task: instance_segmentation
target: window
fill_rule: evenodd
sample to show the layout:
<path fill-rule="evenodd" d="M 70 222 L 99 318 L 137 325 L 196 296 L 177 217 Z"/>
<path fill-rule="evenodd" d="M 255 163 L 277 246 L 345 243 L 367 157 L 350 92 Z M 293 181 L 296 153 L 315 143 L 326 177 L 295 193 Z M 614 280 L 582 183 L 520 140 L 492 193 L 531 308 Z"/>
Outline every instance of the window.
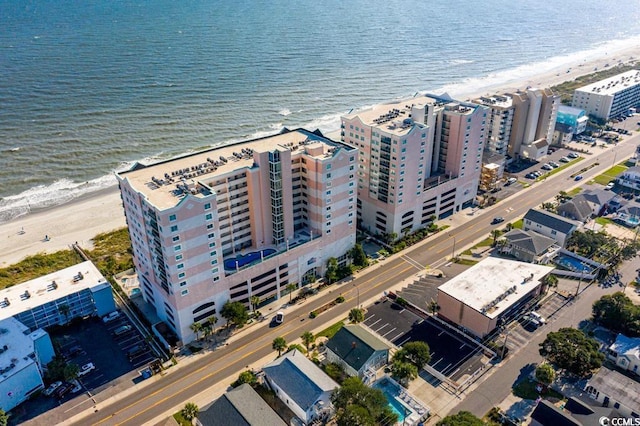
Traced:
<path fill-rule="evenodd" d="M 207 221 L 212 220 L 212 214 L 210 213 L 206 215 L 205 218 Z"/>
<path fill-rule="evenodd" d="M 174 236 L 173 238 L 172 236 L 172 241 L 175 242 L 179 241 L 180 240 L 180 236 Z"/>
<path fill-rule="evenodd" d="M 210 244 L 209 242 L 209 248 L 212 248 L 216 246 L 216 243 L 215 242 L 211 242 Z"/>
<path fill-rule="evenodd" d="M 181 279 L 185 277 L 185 273 L 183 272 L 182 272 L 178 274 L 178 278 Z"/>
<path fill-rule="evenodd" d="M 181 263 L 176 266 L 178 270 L 179 269 L 183 269 L 184 267 L 184 265 L 185 264 Z"/>
<path fill-rule="evenodd" d="M 175 219 L 177 219 L 175 214 L 173 214 L 169 216 L 169 220 L 172 222 L 177 220 Z"/>
<path fill-rule="evenodd" d="M 181 295 L 184 296 L 188 294 L 188 289 L 184 289 L 181 291 Z"/>
<path fill-rule="evenodd" d="M 180 254 L 175 256 L 175 260 L 178 261 L 182 260 L 183 256 L 184 255 Z"/>
<path fill-rule="evenodd" d="M 176 252 L 181 250 L 181 245 L 177 245 L 175 246 L 174 247 L 174 251 L 176 251 Z"/>
<path fill-rule="evenodd" d="M 212 251 L 211 253 L 210 251 L 210 256 L 217 256 L 217 251 Z"/>
<path fill-rule="evenodd" d="M 206 203 L 204 206 L 205 211 L 206 210 L 209 210 L 211 208 L 211 204 L 210 203 Z"/>
<path fill-rule="evenodd" d="M 209 233 L 208 236 L 209 240 L 210 239 L 215 237 L 215 234 L 213 233 Z"/>
<path fill-rule="evenodd" d="M 172 233 L 173 232 L 177 232 L 178 230 L 178 226 L 176 225 L 174 225 L 170 227 Z"/>
<path fill-rule="evenodd" d="M 183 281 L 178 284 L 180 285 L 178 286 L 183 287 L 187 285 L 187 282 L 185 281 Z"/>

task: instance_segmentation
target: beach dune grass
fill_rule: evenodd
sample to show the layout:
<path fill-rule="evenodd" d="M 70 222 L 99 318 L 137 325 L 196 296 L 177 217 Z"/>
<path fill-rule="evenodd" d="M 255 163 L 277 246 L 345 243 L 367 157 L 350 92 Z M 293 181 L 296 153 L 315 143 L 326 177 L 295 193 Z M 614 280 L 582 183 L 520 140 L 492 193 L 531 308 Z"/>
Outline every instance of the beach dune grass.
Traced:
<path fill-rule="evenodd" d="M 62 250 L 57 252 L 48 254 L 42 253 L 27 257 L 18 263 L 5 268 L 0 269 L 0 289 L 2 289 L 34 279 L 77 264 L 84 260 L 73 250 Z"/>

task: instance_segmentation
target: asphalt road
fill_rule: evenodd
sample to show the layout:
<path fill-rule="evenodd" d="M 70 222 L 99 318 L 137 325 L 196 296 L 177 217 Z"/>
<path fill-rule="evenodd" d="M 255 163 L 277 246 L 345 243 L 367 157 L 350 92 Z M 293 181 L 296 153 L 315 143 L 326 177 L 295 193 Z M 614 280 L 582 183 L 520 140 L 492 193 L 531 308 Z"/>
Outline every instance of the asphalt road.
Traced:
<path fill-rule="evenodd" d="M 140 425 L 150 421 L 160 413 L 183 404 L 192 397 L 273 352 L 270 345 L 275 337 L 282 336 L 288 341 L 294 341 L 305 331 L 331 324 L 345 317 L 348 311 L 356 305 L 356 297 L 363 301 L 381 296 L 383 291 L 418 272 L 423 266 L 436 264 L 452 254 L 455 245 L 459 252 L 463 247 L 488 236 L 491 230 L 499 226 L 489 225 L 493 216 L 503 216 L 507 223 L 520 217 L 528 210 L 555 196 L 560 191 L 584 184 L 590 178 L 611 167 L 616 158 L 620 160 L 631 155 L 640 140 L 640 136 L 636 135 L 612 150 L 608 150 L 597 156 L 591 156 L 543 182 L 535 183 L 531 189 L 522 192 L 500 203 L 485 214 L 477 214 L 462 226 L 440 233 L 426 242 L 410 248 L 403 253 L 388 260 L 383 266 L 360 273 L 351 282 L 334 286 L 330 292 L 323 292 L 316 299 L 300 308 L 289 308 L 284 325 L 274 328 L 257 327 L 247 331 L 237 340 L 225 347 L 204 356 L 196 362 L 179 367 L 179 373 L 173 372 L 154 383 L 123 399 L 117 400 L 98 410 L 88 412 L 85 418 L 76 424 Z M 323 313 L 314 319 L 307 318 L 310 311 L 334 299 L 341 293 L 346 297 L 347 301 Z M 501 367 L 501 371 L 489 378 L 485 383 L 491 383 L 499 377 L 505 377 L 505 390 L 510 388 L 512 369 L 519 370 L 515 362 Z M 583 174 L 585 180 L 575 183 L 569 175 L 595 162 L 601 163 Z M 532 359 L 538 348 L 535 340 L 521 351 Z M 73 410 L 65 412 L 65 418 L 69 418 L 80 412 L 79 407 L 77 413 Z M 62 420 L 56 414 L 51 413 L 51 422 Z M 585 309 L 575 314 L 587 316 L 590 311 Z M 467 399 L 470 405 L 475 399 L 474 394 Z M 96 402 L 103 402 L 100 395 L 95 395 Z M 552 323 L 549 328 L 557 326 Z"/>

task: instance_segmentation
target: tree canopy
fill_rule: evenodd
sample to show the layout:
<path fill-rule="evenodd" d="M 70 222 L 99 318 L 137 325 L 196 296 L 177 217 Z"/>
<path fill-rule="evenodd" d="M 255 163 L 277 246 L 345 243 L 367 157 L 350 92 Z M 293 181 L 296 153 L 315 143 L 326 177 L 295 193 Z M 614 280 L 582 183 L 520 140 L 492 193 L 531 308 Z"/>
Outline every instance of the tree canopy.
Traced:
<path fill-rule="evenodd" d="M 550 385 L 554 381 L 555 377 L 555 371 L 551 365 L 545 363 L 540 365 L 536 368 L 535 373 L 536 380 L 546 385 Z"/>
<path fill-rule="evenodd" d="M 427 365 L 431 358 L 430 353 L 430 349 L 427 343 L 421 341 L 407 342 L 403 347 L 394 354 L 393 361 L 399 361 L 405 363 L 411 363 L 416 367 L 419 372 L 425 365 Z"/>
<path fill-rule="evenodd" d="M 248 313 L 246 307 L 241 303 L 236 301 L 236 302 L 227 301 L 223 306 L 220 313 L 222 317 L 227 320 L 228 324 L 241 326 L 245 324 L 248 320 Z"/>
<path fill-rule="evenodd" d="M 369 265 L 368 259 L 364 250 L 361 244 L 357 243 L 351 251 L 350 254 L 353 261 L 354 265 L 363 267 Z"/>
<path fill-rule="evenodd" d="M 391 368 L 391 373 L 394 378 L 405 385 L 410 381 L 415 379 L 418 375 L 418 370 L 415 365 L 408 362 L 404 362 L 397 360 L 392 363 Z"/>
<path fill-rule="evenodd" d="M 362 309 L 356 308 L 354 308 L 349 311 L 348 318 L 350 322 L 355 323 L 359 323 L 363 321 L 364 321 L 364 313 Z"/>
<path fill-rule="evenodd" d="M 398 420 L 397 414 L 392 411 L 385 396 L 381 390 L 364 385 L 360 378 L 356 377 L 349 377 L 343 382 L 341 387 L 334 391 L 331 399 L 336 409 L 338 426 L 364 426 L 380 424 L 395 424 Z"/>
<path fill-rule="evenodd" d="M 277 337 L 273 340 L 272 345 L 272 349 L 276 350 L 278 353 L 278 357 L 280 357 L 282 353 L 287 347 L 287 343 L 284 337 Z"/>
<path fill-rule="evenodd" d="M 485 426 L 485 424 L 482 420 L 471 413 L 467 411 L 461 411 L 456 414 L 447 416 L 441 420 L 436 423 L 436 426 Z"/>
<path fill-rule="evenodd" d="M 632 337 L 636 337 L 640 336 L 640 306 L 633 304 L 632 300 L 621 292 L 616 293 L 604 296 L 593 304 L 592 311 L 594 321 L 599 324 L 614 331 L 622 333 L 627 336 Z"/>
<path fill-rule="evenodd" d="M 598 351 L 599 347 L 598 342 L 587 336 L 580 330 L 569 328 L 562 328 L 557 332 L 550 332 L 540 346 L 539 353 L 550 362 L 561 368 L 580 376 L 586 376 L 592 371 L 600 367 L 604 359 L 604 355 Z"/>

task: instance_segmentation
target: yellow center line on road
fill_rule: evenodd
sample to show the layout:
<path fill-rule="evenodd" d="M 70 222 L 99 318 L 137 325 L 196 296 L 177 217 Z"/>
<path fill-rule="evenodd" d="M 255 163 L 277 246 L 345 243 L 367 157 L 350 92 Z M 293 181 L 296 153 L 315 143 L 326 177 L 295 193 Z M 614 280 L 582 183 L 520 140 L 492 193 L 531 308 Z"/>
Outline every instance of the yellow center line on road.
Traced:
<path fill-rule="evenodd" d="M 205 380 L 210 378 L 224 369 L 228 367 L 228 364 L 210 373 L 195 382 L 190 382 L 183 387 L 177 392 L 160 400 L 119 423 L 118 425 L 123 424 L 148 411 L 163 403 L 167 400 L 186 391 Z M 110 420 L 115 416 L 154 396 L 167 389 L 167 385 L 137 401 L 132 403 L 101 420 L 92 424 L 98 425 Z M 248 347 L 257 344 L 253 341 L 237 348 L 225 356 L 225 358 L 230 356 Z M 187 379 L 209 367 L 209 365 L 206 365 L 181 378 L 180 382 Z M 366 290 L 371 291 L 392 281 L 396 280 L 396 278 L 392 278 L 388 280 L 380 282 Z M 259 348 L 250 352 L 239 358 L 233 358 L 235 362 L 245 359 L 263 348 Z M 291 331 L 292 333 L 305 328 L 307 324 L 300 324 Z M 365 285 L 380 277 L 376 275 L 362 283 L 359 286 Z M 416 267 L 411 266 L 399 271 L 397 276 Z M 391 271 L 405 265 L 400 262 L 397 266 L 393 267 L 386 271 Z M 354 300 L 356 298 L 351 296 L 348 301 Z M 171 386 L 175 387 L 176 383 L 172 383 Z"/>

